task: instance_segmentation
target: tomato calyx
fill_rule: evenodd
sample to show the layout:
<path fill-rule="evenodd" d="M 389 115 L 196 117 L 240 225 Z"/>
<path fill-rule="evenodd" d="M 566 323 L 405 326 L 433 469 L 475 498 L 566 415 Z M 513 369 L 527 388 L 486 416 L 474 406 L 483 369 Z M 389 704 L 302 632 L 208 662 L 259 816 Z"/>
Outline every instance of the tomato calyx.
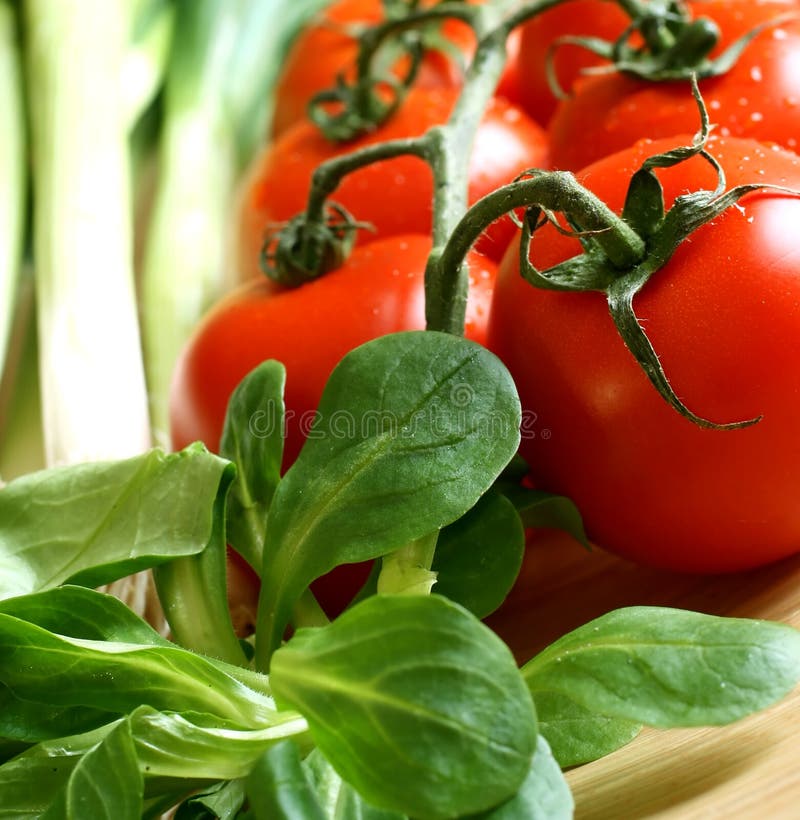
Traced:
<path fill-rule="evenodd" d="M 387 18 L 378 25 L 367 27 L 358 35 L 359 47 L 355 77 L 351 82 L 340 74 L 334 88 L 319 93 L 313 97 L 308 106 L 308 116 L 320 129 L 326 138 L 338 142 L 351 140 L 376 128 L 398 109 L 415 80 L 426 51 L 440 51 L 450 59 L 460 59 L 459 51 L 441 34 L 441 24 L 448 19 L 458 19 L 476 28 L 481 9 L 456 0 L 447 0 L 427 9 L 419 2 L 402 2 L 391 0 L 384 3 Z M 402 66 L 403 70 L 398 75 L 397 66 Z"/>
<path fill-rule="evenodd" d="M 704 429 L 739 429 L 757 423 L 761 417 L 731 422 L 714 422 L 695 413 L 677 396 L 633 307 L 634 298 L 656 272 L 665 266 L 681 243 L 700 227 L 712 221 L 749 193 L 766 190 L 800 197 L 800 191 L 766 183 L 741 184 L 726 190 L 725 174 L 719 163 L 706 149 L 709 133 L 708 117 L 695 78 L 692 89 L 701 113 L 702 125 L 692 144 L 649 157 L 631 179 L 622 213 L 618 216 L 591 192 L 581 186 L 571 172 L 534 171 L 477 202 L 467 213 L 442 254 L 443 266 L 448 269 L 459 263 L 460 257 L 488 224 L 510 209 L 525 208 L 519 252 L 519 265 L 523 278 L 533 286 L 544 289 L 577 292 L 594 291 L 603 293 L 619 335 L 657 391 L 678 413 Z M 672 167 L 697 155 L 712 165 L 718 179 L 715 190 L 695 190 L 677 197 L 669 210 L 665 210 L 663 191 L 655 169 Z M 534 234 L 547 223 L 578 238 L 582 252 L 548 269 L 538 270 L 529 256 Z M 558 222 L 560 213 L 567 226 Z"/>
<path fill-rule="evenodd" d="M 286 286 L 299 286 L 341 266 L 352 251 L 358 230 L 371 227 L 366 223 L 358 222 L 343 206 L 331 201 L 326 201 L 320 218 L 310 218 L 306 212 L 297 215 L 268 235 L 261 252 L 260 265 L 262 270 L 270 279 Z"/>
<path fill-rule="evenodd" d="M 344 207 L 330 198 L 344 177 L 348 174 L 373 163 L 406 155 L 414 155 L 430 163 L 430 144 L 434 138 L 430 134 L 415 138 L 402 138 L 376 143 L 345 154 L 335 156 L 318 166 L 313 174 L 306 209 L 268 234 L 262 247 L 259 266 L 268 277 L 284 285 L 295 286 L 303 284 L 341 266 L 353 249 L 357 231 L 362 229 L 373 230 L 371 223 L 356 220 Z"/>
<path fill-rule="evenodd" d="M 631 17 L 631 23 L 615 42 L 593 37 L 561 37 L 551 45 L 546 62 L 548 82 L 555 96 L 563 100 L 569 96 L 560 85 L 556 74 L 554 57 L 558 48 L 564 45 L 580 46 L 610 62 L 607 71 L 614 71 L 644 80 L 658 82 L 688 79 L 693 76 L 703 79 L 727 73 L 736 63 L 751 41 L 764 30 L 798 17 L 796 11 L 782 14 L 755 27 L 729 45 L 722 53 L 713 58 L 709 56 L 719 41 L 721 33 L 717 24 L 710 18 L 700 17 L 692 19 L 684 3 L 676 0 L 643 4 L 636 0 L 620 0 L 620 4 Z M 594 69 L 592 73 L 599 73 L 603 69 Z"/>

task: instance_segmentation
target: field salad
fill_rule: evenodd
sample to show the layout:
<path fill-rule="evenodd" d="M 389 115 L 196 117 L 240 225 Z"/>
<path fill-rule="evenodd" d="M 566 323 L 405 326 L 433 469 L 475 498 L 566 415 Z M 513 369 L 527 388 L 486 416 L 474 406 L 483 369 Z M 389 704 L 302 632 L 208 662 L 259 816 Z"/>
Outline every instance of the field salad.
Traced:
<path fill-rule="evenodd" d="M 792 0 L 128 0 L 0 0 L 0 518 L 0 818 L 306 820 L 565 820 L 663 809 L 783 814 L 798 801 L 790 764 L 800 665 L 798 570 L 800 263 L 795 227 L 800 211 L 797 63 L 800 10 Z M 677 749 L 683 766 L 676 780 L 664 759 Z"/>

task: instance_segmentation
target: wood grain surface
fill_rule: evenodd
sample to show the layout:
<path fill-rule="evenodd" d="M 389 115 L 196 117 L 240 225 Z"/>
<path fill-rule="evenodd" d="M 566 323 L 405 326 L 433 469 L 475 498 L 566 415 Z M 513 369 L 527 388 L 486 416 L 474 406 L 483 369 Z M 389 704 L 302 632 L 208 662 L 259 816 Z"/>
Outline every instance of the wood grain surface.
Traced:
<path fill-rule="evenodd" d="M 576 820 L 633 820 L 637 818 L 760 820 L 800 820 L 800 687 L 774 707 L 727 727 L 663 731 L 646 729 L 631 744 L 603 759 L 566 773 L 576 801 Z M 491 625 L 506 638 L 521 662 L 565 632 L 616 607 L 634 605 L 674 606 L 713 614 L 777 620 L 800 628 L 800 556 L 752 572 L 712 577 L 678 575 L 634 566 L 597 550 L 588 553 L 565 536 L 546 532 L 529 547 L 521 579 L 501 611 L 491 618 Z"/>

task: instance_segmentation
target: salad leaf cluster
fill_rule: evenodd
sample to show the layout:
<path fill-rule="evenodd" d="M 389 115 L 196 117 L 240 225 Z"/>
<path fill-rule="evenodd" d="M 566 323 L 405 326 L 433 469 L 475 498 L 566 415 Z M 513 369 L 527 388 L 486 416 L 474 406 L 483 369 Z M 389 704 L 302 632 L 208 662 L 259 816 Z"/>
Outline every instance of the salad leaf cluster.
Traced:
<path fill-rule="evenodd" d="M 281 438 L 252 424 L 265 402 L 281 403 L 283 368 L 269 361 L 248 375 L 231 400 L 222 449 L 225 459 L 197 444 L 172 455 L 156 450 L 132 459 L 51 469 L 19 479 L 0 490 L 0 807 L 0 817 L 155 817 L 176 806 L 178 818 L 547 818 L 569 818 L 574 805 L 561 769 L 603 756 L 631 740 L 644 724 L 662 727 L 725 723 L 768 705 L 788 692 L 800 676 L 800 633 L 783 625 L 643 607 L 615 611 L 565 636 L 519 668 L 508 646 L 478 619 L 499 606 L 519 570 L 525 518 L 543 502 L 511 491 L 520 410 L 514 386 L 501 362 L 476 343 L 427 330 L 386 336 L 352 351 L 332 374 L 305 449 L 283 478 L 279 474 Z M 302 602 L 312 581 L 339 564 L 374 559 L 387 572 L 332 624 L 304 627 Z M 262 588 L 255 636 L 243 641 L 235 636 L 225 600 L 225 549 L 230 541 L 261 576 Z M 150 567 L 173 635 L 162 636 L 119 601 L 90 587 Z M 436 579 L 435 594 L 404 594 L 396 563 L 424 555 L 432 559 L 415 567 Z"/>

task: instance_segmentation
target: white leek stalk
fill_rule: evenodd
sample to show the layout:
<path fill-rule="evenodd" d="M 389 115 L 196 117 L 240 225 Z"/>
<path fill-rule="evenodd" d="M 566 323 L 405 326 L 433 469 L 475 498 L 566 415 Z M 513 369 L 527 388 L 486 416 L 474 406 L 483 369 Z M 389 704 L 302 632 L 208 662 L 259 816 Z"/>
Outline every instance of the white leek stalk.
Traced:
<path fill-rule="evenodd" d="M 46 459 L 51 464 L 130 456 L 149 447 L 149 426 L 132 271 L 132 227 L 126 109 L 120 86 L 130 27 L 130 10 L 121 0 L 25 0 L 34 177 L 34 246 Z"/>
<path fill-rule="evenodd" d="M 14 308 L 19 277 L 22 240 L 24 229 L 24 202 L 26 181 L 25 164 L 25 125 L 22 95 L 22 82 L 15 15 L 9 2 L 0 0 L 0 122 L 2 126 L 0 137 L 0 376 L 2 376 L 14 314 Z"/>

